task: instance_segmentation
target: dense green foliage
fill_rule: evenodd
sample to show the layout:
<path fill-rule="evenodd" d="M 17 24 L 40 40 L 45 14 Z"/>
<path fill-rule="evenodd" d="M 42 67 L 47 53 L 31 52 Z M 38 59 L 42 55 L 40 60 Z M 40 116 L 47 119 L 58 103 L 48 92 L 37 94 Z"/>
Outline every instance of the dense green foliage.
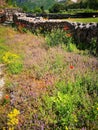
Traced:
<path fill-rule="evenodd" d="M 70 13 L 69 9 L 70 10 L 71 9 L 73 10 L 74 8 L 76 13 L 78 9 L 87 9 L 87 11 L 90 9 L 97 10 L 98 8 L 98 0 L 85 0 L 75 3 L 69 0 L 67 0 L 63 2 L 58 2 L 54 0 L 42 0 L 44 1 L 36 0 L 29 0 L 31 1 L 27 0 L 7 0 L 5 1 L 9 4 L 7 5 L 19 6 L 17 7 L 22 7 L 24 11 L 28 12 L 39 13 L 43 13 L 45 9 L 46 13 L 48 11 L 52 13 Z M 42 6 L 43 8 L 43 9 L 41 8 Z"/>
<path fill-rule="evenodd" d="M 76 45 L 72 35 L 70 32 L 70 31 L 61 30 L 59 29 L 55 29 L 57 30 L 52 30 L 51 32 L 46 35 L 46 41 L 48 45 L 49 47 L 50 45 L 50 47 L 59 45 L 63 46 L 63 47 L 66 51 L 73 52 L 78 52 L 78 49 L 83 50 L 87 50 L 85 49 L 89 50 L 89 53 L 94 55 L 98 55 L 97 52 L 98 51 L 97 44 L 97 39 L 96 37 L 92 38 L 91 42 L 88 44 L 87 45 L 84 41 L 84 43 L 80 43 L 78 40 L 77 43 L 78 41 L 77 45 Z"/>
<path fill-rule="evenodd" d="M 97 129 L 98 127 L 97 123 L 98 119 L 98 99 L 97 95 L 98 91 L 98 83 L 97 79 L 98 77 L 93 77 L 92 78 L 93 74 L 90 75 L 88 74 L 83 77 L 78 77 L 74 83 L 70 82 L 66 83 L 66 81 L 61 81 L 56 84 L 56 89 L 52 94 L 52 96 L 48 95 L 49 96 L 44 96 L 44 98 L 42 101 L 42 106 L 40 106 L 42 111 L 39 112 L 47 114 L 43 116 L 45 118 L 46 117 L 48 121 L 49 122 L 47 123 L 52 125 L 51 129 L 54 130 L 54 129 L 61 130 L 65 130 L 65 128 L 71 129 L 75 129 L 82 128 L 84 127 Z M 51 116 L 49 112 L 51 111 L 51 114 L 54 115 L 54 121 L 53 118 Z M 50 117 L 48 116 L 50 115 Z"/>
<path fill-rule="evenodd" d="M 59 13 L 57 12 L 61 13 L 60 12 L 70 13 L 71 12 L 67 11 L 71 9 L 75 11 L 72 11 L 76 13 L 78 10 L 78 9 L 82 9 L 82 12 L 85 12 L 85 10 L 84 10 L 85 8 L 88 13 L 90 8 L 91 9 L 97 10 L 98 8 L 98 0 L 92 0 L 94 1 L 90 0 L 84 0 L 86 1 L 81 1 L 76 3 L 66 4 L 66 2 L 64 3 L 56 3 L 51 7 L 50 7 L 49 11 L 52 13 Z"/>
<path fill-rule="evenodd" d="M 50 1 L 46 0 L 41 0 L 43 1 L 37 0 L 30 0 L 32 1 L 26 0 L 14 0 L 13 3 L 14 4 L 15 4 L 23 8 L 24 8 L 28 11 L 34 10 L 36 8 L 40 8 L 42 6 L 46 9 L 47 9 L 53 5 L 56 1 L 54 0 L 48 0 Z"/>
<path fill-rule="evenodd" d="M 66 45 L 70 43 L 72 43 L 72 37 L 67 35 L 70 34 L 66 32 L 66 31 L 58 29 L 54 29 L 56 30 L 52 30 L 48 35 L 47 33 L 46 40 L 48 44 L 48 45 L 53 46 L 60 44 L 66 44 Z"/>

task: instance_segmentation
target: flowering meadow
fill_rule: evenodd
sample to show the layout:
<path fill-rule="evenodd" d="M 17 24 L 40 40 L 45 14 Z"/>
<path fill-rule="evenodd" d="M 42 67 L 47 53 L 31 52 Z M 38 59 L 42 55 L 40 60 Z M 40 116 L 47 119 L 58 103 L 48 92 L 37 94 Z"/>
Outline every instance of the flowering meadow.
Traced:
<path fill-rule="evenodd" d="M 66 26 L 63 30 L 53 30 L 45 35 L 41 34 L 36 35 L 26 30 L 26 32 L 21 31 L 17 31 L 16 28 L 9 27 L 5 27 L 0 25 L 0 63 L 5 65 L 3 74 L 5 79 L 5 82 L 2 99 L 0 99 L 0 130 L 98 130 L 98 59 L 97 55 L 92 55 L 89 50 L 80 50 L 76 45 L 72 35 Z"/>

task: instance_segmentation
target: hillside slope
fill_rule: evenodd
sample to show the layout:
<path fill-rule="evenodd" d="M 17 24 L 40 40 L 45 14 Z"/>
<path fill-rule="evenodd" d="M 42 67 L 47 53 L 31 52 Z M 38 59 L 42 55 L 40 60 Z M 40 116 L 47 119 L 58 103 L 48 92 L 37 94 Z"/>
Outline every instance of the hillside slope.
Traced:
<path fill-rule="evenodd" d="M 86 129 L 93 128 L 97 130 L 98 126 L 97 124 L 98 120 L 98 76 L 98 62 L 97 58 L 92 56 L 79 54 L 75 52 L 68 52 L 65 50 L 65 46 L 53 46 L 49 47 L 44 37 L 39 35 L 37 36 L 29 32 L 25 33 L 21 33 L 17 31 L 13 28 L 9 27 L 0 26 L 0 64 L 5 61 L 5 67 L 4 71 L 5 81 L 4 92 L 2 100 L 0 100 L 0 130 L 11 128 L 18 130 L 65 130 L 66 125 L 66 129 L 83 130 L 85 126 Z M 16 62 L 20 56 L 22 57 L 23 67 L 22 73 L 15 74 L 11 74 L 9 70 L 14 71 L 20 70 L 20 66 L 19 62 L 20 61 Z"/>
<path fill-rule="evenodd" d="M 15 3 L 19 6 L 27 6 L 32 9 L 32 8 L 44 6 L 45 9 L 47 9 L 53 5 L 53 4 L 57 2 L 58 1 L 52 0 L 41 0 L 43 1 L 39 0 L 13 0 L 13 3 Z"/>

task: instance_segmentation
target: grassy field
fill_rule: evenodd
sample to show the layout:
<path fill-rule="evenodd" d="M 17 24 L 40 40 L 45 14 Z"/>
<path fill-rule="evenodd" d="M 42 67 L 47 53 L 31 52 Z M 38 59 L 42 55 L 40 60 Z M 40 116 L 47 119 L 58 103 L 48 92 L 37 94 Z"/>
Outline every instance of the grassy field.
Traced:
<path fill-rule="evenodd" d="M 62 45 L 58 43 L 58 41 L 62 41 L 61 37 L 55 37 L 54 33 L 51 34 L 51 40 L 48 35 L 47 38 L 40 35 L 34 35 L 29 32 L 25 33 L 19 32 L 13 28 L 9 27 L 0 26 L 0 64 L 5 64 L 4 74 L 5 80 L 4 92 L 2 100 L 0 100 L 0 130 L 8 129 L 9 130 L 70 130 L 74 130 L 93 129 L 97 130 L 98 128 L 98 67 L 98 58 L 87 54 L 83 51 L 78 50 L 72 43 L 66 50 L 66 45 Z M 58 39 L 57 42 L 53 38 Z M 54 32 L 58 34 L 58 31 Z M 65 32 L 63 38 L 63 40 L 65 36 Z M 52 46 L 50 43 L 52 40 Z M 53 46 L 54 42 L 56 46 Z"/>
<path fill-rule="evenodd" d="M 94 22 L 98 23 L 98 18 L 71 18 L 67 20 L 69 21 L 76 22 L 80 22 L 87 23 Z"/>

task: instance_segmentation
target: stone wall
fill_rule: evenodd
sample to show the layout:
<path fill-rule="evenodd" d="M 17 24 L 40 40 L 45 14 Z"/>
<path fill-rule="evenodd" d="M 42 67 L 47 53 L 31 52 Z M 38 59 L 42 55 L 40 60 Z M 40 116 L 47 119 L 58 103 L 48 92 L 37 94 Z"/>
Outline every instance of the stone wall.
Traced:
<path fill-rule="evenodd" d="M 6 15 L 4 14 L 0 14 L 0 23 L 2 23 L 6 21 Z"/>
<path fill-rule="evenodd" d="M 9 21 L 13 21 L 13 16 L 15 13 L 22 12 L 22 9 L 18 8 L 5 8 L 4 11 L 6 15 L 6 20 Z"/>
<path fill-rule="evenodd" d="M 93 18 L 98 17 L 98 12 L 91 12 L 89 13 L 83 13 L 69 14 L 60 14 L 56 13 L 58 14 L 54 13 L 46 14 L 45 13 L 41 14 L 37 14 L 35 15 L 42 17 L 40 16 L 50 19 L 60 19 L 73 18 L 88 18 L 95 17 Z M 32 17 L 31 13 L 30 15 L 29 13 L 28 16 Z"/>
<path fill-rule="evenodd" d="M 18 8 L 3 8 L 5 9 L 0 9 L 0 23 L 4 23 L 5 21 L 9 21 L 13 22 L 13 15 L 16 13 L 22 12 L 22 9 Z"/>
<path fill-rule="evenodd" d="M 3 9 L 0 9 L 0 23 L 1 23 L 5 22 L 6 18 L 6 17 L 5 13 Z"/>
<path fill-rule="evenodd" d="M 14 23 L 18 26 L 22 26 L 30 30 L 31 31 L 37 31 L 35 30 L 39 29 L 43 31 L 49 31 L 55 28 L 66 29 L 64 30 L 68 29 L 67 30 L 69 29 L 71 33 L 72 33 L 74 37 L 76 42 L 79 43 L 81 43 L 90 44 L 90 43 L 92 39 L 93 38 L 97 38 L 97 42 L 98 40 L 98 23 L 86 23 L 88 24 L 84 23 L 70 22 L 69 22 L 65 20 L 57 20 L 45 19 L 41 17 L 27 17 L 25 13 L 16 13 L 15 15 L 14 13 L 13 19 Z"/>

